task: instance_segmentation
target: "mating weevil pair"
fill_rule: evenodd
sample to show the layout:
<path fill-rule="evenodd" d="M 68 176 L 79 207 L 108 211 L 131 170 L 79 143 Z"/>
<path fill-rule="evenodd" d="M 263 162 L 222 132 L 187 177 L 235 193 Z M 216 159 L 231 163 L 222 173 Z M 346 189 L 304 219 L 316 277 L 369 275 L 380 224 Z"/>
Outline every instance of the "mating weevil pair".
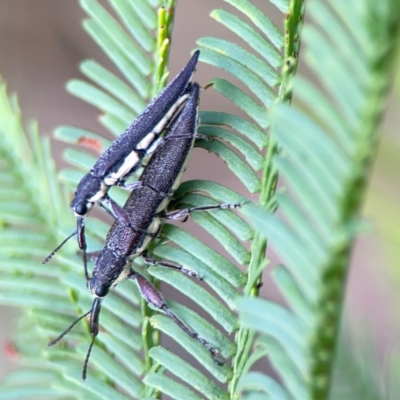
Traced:
<path fill-rule="evenodd" d="M 99 329 L 99 318 L 102 300 L 108 294 L 109 290 L 123 280 L 128 279 L 135 281 L 144 299 L 158 309 L 166 314 L 187 334 L 201 343 L 210 353 L 214 362 L 220 365 L 224 364 L 217 359 L 218 350 L 196 333 L 169 309 L 161 293 L 143 276 L 131 268 L 132 260 L 143 255 L 148 263 L 176 269 L 191 276 L 199 278 L 197 274 L 169 261 L 155 260 L 146 256 L 146 250 L 149 244 L 160 231 L 164 219 L 179 219 L 187 216 L 194 211 L 227 208 L 237 208 L 241 204 L 223 204 L 206 207 L 195 207 L 167 213 L 167 207 L 176 189 L 179 185 L 195 140 L 198 121 L 198 107 L 200 88 L 198 83 L 187 83 L 183 94 L 175 95 L 175 101 L 171 103 L 176 104 L 179 96 L 181 104 L 186 103 L 172 123 L 168 126 L 166 134 L 150 159 L 139 180 L 139 184 L 134 185 L 131 193 L 120 213 L 123 217 L 119 219 L 118 215 L 107 236 L 103 250 L 98 253 L 92 277 L 88 281 L 88 288 L 95 297 L 91 310 L 82 316 L 57 338 L 48 344 L 53 345 L 69 332 L 78 321 L 90 314 L 90 330 L 92 338 L 85 361 L 83 371 L 83 379 L 86 378 L 87 366 L 93 344 Z M 190 66 L 192 75 L 198 56 L 196 52 L 181 74 Z M 165 90 L 156 99 L 160 99 L 169 92 Z M 167 107 L 167 113 L 171 111 L 171 107 Z M 79 185 L 76 197 L 79 198 Z M 154 132 L 154 126 L 150 126 L 151 131 Z M 167 88 L 178 79 L 180 74 Z M 170 119 L 169 115 L 162 117 Z"/>
<path fill-rule="evenodd" d="M 111 145 L 101 156 L 91 170 L 82 179 L 78 185 L 74 198 L 71 203 L 71 208 L 77 219 L 77 229 L 62 242 L 42 263 L 47 263 L 58 250 L 72 237 L 77 235 L 78 245 L 83 252 L 84 266 L 86 279 L 90 280 L 87 270 L 87 263 L 85 231 L 85 220 L 94 205 L 98 204 L 117 219 L 127 221 L 127 217 L 123 209 L 107 194 L 111 186 L 118 186 L 128 189 L 133 189 L 138 183 L 128 184 L 124 183 L 141 165 L 143 158 L 155 151 L 163 142 L 159 137 L 182 105 L 186 102 L 189 96 L 190 81 L 195 70 L 199 54 L 197 50 L 183 69 L 164 89 L 133 122 Z M 109 204 L 110 209 L 104 206 Z"/>

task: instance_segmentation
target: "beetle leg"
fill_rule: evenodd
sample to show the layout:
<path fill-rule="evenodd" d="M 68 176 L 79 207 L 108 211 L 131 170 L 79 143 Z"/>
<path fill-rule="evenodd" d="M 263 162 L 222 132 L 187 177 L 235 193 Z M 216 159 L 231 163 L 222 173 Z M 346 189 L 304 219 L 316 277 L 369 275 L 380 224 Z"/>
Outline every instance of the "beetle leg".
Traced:
<path fill-rule="evenodd" d="M 241 207 L 243 203 L 232 203 L 234 204 L 226 203 L 222 203 L 222 204 L 207 206 L 192 207 L 180 210 L 176 210 L 166 214 L 164 218 L 168 220 L 177 220 L 187 218 L 192 212 L 197 211 L 206 211 L 218 209 L 236 209 Z"/>
<path fill-rule="evenodd" d="M 125 210 L 120 206 L 111 198 L 107 195 L 99 204 L 104 210 L 114 218 L 121 222 L 122 223 L 129 226 L 130 224 L 129 218 Z M 103 203 L 109 204 L 110 208 L 110 209 L 106 207 Z"/>
<path fill-rule="evenodd" d="M 133 271 L 127 278 L 135 281 L 144 299 L 158 309 L 163 312 L 168 316 L 188 335 L 199 342 L 209 351 L 214 362 L 215 363 L 220 366 L 225 364 L 217 358 L 218 350 L 209 343 L 202 337 L 188 326 L 168 307 L 162 294 L 157 290 L 155 286 L 141 275 Z"/>
<path fill-rule="evenodd" d="M 88 258 L 89 259 L 93 262 L 95 263 L 97 260 L 101 252 L 101 250 L 97 251 L 89 252 L 86 253 Z"/>
<path fill-rule="evenodd" d="M 142 255 L 142 256 L 147 265 L 157 265 L 177 270 L 184 274 L 194 278 L 198 280 L 203 280 L 203 278 L 196 272 L 187 268 L 186 268 L 179 264 L 168 260 L 158 260 L 151 257 L 147 256 L 147 254 Z"/>
<path fill-rule="evenodd" d="M 202 139 L 208 141 L 213 140 L 210 136 L 202 134 L 196 133 L 195 135 L 188 133 L 190 134 L 187 134 L 173 135 L 161 138 L 155 142 L 147 152 L 146 155 L 148 155 L 152 153 L 161 147 L 168 141 L 172 139 L 192 139 L 190 138 Z"/>
<path fill-rule="evenodd" d="M 100 201 L 99 205 L 110 215 L 115 219 L 126 226 L 129 226 L 133 231 L 145 233 L 150 236 L 155 238 L 159 238 L 159 235 L 150 233 L 142 229 L 138 229 L 131 224 L 128 215 L 125 210 L 121 207 L 111 198 L 107 195 L 103 201 L 111 206 L 111 210 L 104 205 Z"/>
<path fill-rule="evenodd" d="M 126 190 L 130 190 L 129 191 L 143 187 L 142 186 L 142 182 L 140 181 L 135 182 L 127 184 L 124 180 L 124 182 L 121 182 L 118 186 Z"/>

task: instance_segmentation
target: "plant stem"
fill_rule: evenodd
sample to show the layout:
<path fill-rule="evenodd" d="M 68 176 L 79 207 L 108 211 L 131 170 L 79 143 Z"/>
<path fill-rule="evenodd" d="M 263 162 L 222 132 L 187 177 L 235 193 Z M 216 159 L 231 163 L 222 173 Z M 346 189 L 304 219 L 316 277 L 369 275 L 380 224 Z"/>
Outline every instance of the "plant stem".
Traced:
<path fill-rule="evenodd" d="M 153 98 L 165 87 L 168 76 L 168 72 L 167 68 L 171 39 L 170 40 L 175 11 L 175 6 L 176 0 L 166 0 L 165 6 L 161 6 L 158 10 L 158 21 L 157 46 L 154 51 L 155 57 L 155 63 L 152 81 L 152 92 L 151 97 Z M 158 330 L 154 329 L 150 323 L 150 318 L 156 313 L 147 304 L 143 299 L 142 302 L 141 310 L 142 314 L 143 322 L 142 334 L 144 346 L 144 356 L 146 371 L 152 370 L 155 366 L 149 354 L 149 350 L 154 347 L 160 345 L 160 340 L 161 336 Z M 159 289 L 159 282 L 149 277 L 147 278 Z M 152 393 L 153 397 L 160 398 L 161 393 Z"/>
<path fill-rule="evenodd" d="M 285 20 L 285 42 L 284 57 L 282 71 L 282 80 L 277 101 L 286 102 L 291 103 L 292 95 L 291 81 L 296 72 L 298 63 L 298 55 L 301 43 L 300 38 L 300 31 L 303 24 L 305 8 L 304 0 L 292 0 L 289 7 L 289 11 Z M 243 291 L 243 295 L 255 297 L 259 295 L 259 291 L 262 277 L 259 266 L 265 264 L 266 266 L 266 258 L 267 240 L 259 232 L 255 232 L 255 236 L 252 243 L 251 250 L 251 258 L 248 269 L 248 282 Z M 270 204 L 275 204 L 271 201 L 275 193 L 278 177 L 276 171 L 273 166 L 273 160 L 278 151 L 276 140 L 271 134 L 264 166 L 261 183 L 261 191 L 258 204 L 262 207 L 266 207 Z M 233 361 L 233 376 L 230 386 L 230 394 L 231 398 L 235 398 L 235 393 L 238 381 L 246 367 L 247 362 L 255 335 L 247 329 L 241 327 L 237 333 L 235 339 L 236 347 L 241 350 L 236 356 Z"/>
<path fill-rule="evenodd" d="M 365 89 L 365 97 L 367 101 L 360 113 L 360 125 L 351 133 L 357 142 L 352 156 L 353 170 L 344 195 L 336 234 L 339 239 L 331 246 L 333 255 L 324 269 L 322 280 L 323 287 L 318 304 L 319 313 L 312 340 L 311 355 L 312 359 L 311 364 L 311 398 L 315 400 L 324 400 L 328 398 L 332 382 L 332 372 L 339 335 L 340 322 L 342 313 L 348 272 L 352 249 L 357 231 L 358 218 L 367 187 L 369 174 L 377 147 L 379 129 L 379 123 L 382 117 L 390 79 L 390 70 L 393 64 L 393 60 L 399 35 L 398 22 L 388 26 L 385 52 L 376 51 L 377 58 L 372 61 L 369 67 L 373 72 Z"/>

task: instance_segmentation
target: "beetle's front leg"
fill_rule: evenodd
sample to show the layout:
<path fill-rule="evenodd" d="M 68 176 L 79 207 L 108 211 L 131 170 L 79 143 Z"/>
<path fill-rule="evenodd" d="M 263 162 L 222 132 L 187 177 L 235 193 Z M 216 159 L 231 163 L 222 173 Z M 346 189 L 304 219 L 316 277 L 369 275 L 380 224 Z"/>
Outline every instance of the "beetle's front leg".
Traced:
<path fill-rule="evenodd" d="M 88 282 L 90 278 L 89 277 L 87 265 L 87 245 L 85 233 L 85 218 L 83 217 L 78 217 L 77 220 L 77 239 L 79 248 L 83 251 L 84 272 L 85 274 L 86 281 Z"/>
<path fill-rule="evenodd" d="M 110 215 L 115 219 L 119 221 L 125 225 L 129 226 L 130 224 L 129 218 L 127 214 L 124 209 L 115 202 L 112 198 L 107 195 L 104 198 L 101 202 L 99 202 L 100 207 L 102 208 Z M 108 204 L 110 208 L 106 207 L 103 203 Z"/>
<path fill-rule="evenodd" d="M 110 215 L 124 225 L 130 227 L 133 231 L 145 233 L 150 236 L 155 237 L 159 237 L 159 235 L 150 233 L 145 230 L 137 228 L 130 223 L 129 217 L 125 210 L 121 207 L 111 198 L 107 195 L 103 201 L 98 204 Z M 110 205 L 110 209 L 106 207 L 103 203 Z"/>

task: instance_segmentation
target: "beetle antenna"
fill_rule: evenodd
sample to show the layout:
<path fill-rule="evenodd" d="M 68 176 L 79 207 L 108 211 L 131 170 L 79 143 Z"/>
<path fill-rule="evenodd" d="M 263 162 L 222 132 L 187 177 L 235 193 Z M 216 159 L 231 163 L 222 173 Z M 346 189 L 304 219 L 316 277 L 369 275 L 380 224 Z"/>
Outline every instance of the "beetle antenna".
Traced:
<path fill-rule="evenodd" d="M 72 237 L 78 233 L 78 231 L 76 230 L 64 240 L 61 243 L 61 244 L 56 247 L 42 262 L 42 264 L 46 264 L 54 255 L 57 251 L 61 249 L 64 244 Z"/>
<path fill-rule="evenodd" d="M 90 345 L 85 359 L 84 364 L 82 375 L 83 382 L 84 380 L 85 382 L 87 375 L 87 369 L 90 356 L 92 348 L 93 347 L 96 336 L 94 335 L 93 334 L 92 340 Z"/>
<path fill-rule="evenodd" d="M 48 346 L 51 346 L 55 344 L 65 336 L 78 322 L 91 313 L 92 310 L 91 310 L 84 314 L 76 320 L 61 334 L 55 339 L 54 339 L 48 343 Z"/>

